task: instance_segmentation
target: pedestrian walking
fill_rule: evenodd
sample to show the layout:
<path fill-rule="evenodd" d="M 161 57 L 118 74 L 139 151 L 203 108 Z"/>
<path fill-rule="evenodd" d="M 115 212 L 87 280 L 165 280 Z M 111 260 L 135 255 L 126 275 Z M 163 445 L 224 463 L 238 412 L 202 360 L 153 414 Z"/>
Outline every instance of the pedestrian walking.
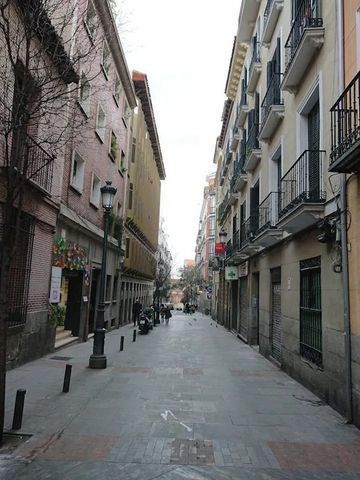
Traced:
<path fill-rule="evenodd" d="M 172 316 L 170 309 L 167 307 L 165 307 L 165 321 L 167 326 L 169 322 L 169 320 Z"/>
<path fill-rule="evenodd" d="M 134 327 L 136 327 L 137 323 L 139 319 L 140 314 L 142 310 L 142 305 L 139 300 L 138 297 L 134 302 L 132 310 L 133 316 Z"/>
<path fill-rule="evenodd" d="M 165 308 L 164 304 L 161 304 L 160 310 L 161 322 L 162 323 L 164 323 L 165 314 L 166 310 L 166 306 Z"/>

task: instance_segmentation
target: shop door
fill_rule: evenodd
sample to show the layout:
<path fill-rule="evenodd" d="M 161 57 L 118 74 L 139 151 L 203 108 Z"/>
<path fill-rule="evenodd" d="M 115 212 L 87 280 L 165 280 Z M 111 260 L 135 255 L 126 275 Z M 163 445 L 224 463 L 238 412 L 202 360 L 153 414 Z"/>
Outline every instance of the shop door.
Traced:
<path fill-rule="evenodd" d="M 235 331 L 237 331 L 237 319 L 238 307 L 237 309 L 238 303 L 238 281 L 232 281 L 231 284 L 231 289 L 232 301 L 231 306 L 232 304 L 231 315 L 231 329 Z"/>
<path fill-rule="evenodd" d="M 247 340 L 248 324 L 248 307 L 247 284 L 247 277 L 239 279 L 240 285 L 240 297 L 239 301 L 240 309 L 240 317 L 239 332 L 242 337 Z"/>
<path fill-rule="evenodd" d="M 281 331 L 282 327 L 281 316 L 281 283 L 272 283 L 272 293 L 271 297 L 272 301 L 271 326 L 271 344 L 272 356 L 281 363 Z"/>
<path fill-rule="evenodd" d="M 68 280 L 68 293 L 66 307 L 65 330 L 71 330 L 73 336 L 79 337 L 80 317 L 81 311 L 82 297 L 83 275 L 83 271 L 75 271 L 69 272 L 65 271 L 65 275 Z"/>

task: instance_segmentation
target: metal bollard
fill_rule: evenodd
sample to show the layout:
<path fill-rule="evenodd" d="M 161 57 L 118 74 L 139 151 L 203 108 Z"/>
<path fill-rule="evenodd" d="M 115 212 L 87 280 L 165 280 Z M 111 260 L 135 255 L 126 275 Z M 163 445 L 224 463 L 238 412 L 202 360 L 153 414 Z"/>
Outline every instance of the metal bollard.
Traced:
<path fill-rule="evenodd" d="M 22 389 L 18 389 L 16 393 L 16 397 L 14 411 L 12 427 L 13 430 L 18 430 L 21 428 L 23 415 L 24 403 L 25 396 L 26 392 L 26 390 Z"/>
<path fill-rule="evenodd" d="M 65 372 L 64 376 L 63 389 L 63 393 L 67 393 L 69 392 L 70 382 L 71 377 L 72 365 L 68 364 L 66 364 Z"/>
<path fill-rule="evenodd" d="M 124 347 L 124 336 L 121 336 L 120 345 L 120 351 L 123 351 Z"/>
<path fill-rule="evenodd" d="M 134 329 L 133 334 L 133 342 L 136 342 L 136 329 Z"/>

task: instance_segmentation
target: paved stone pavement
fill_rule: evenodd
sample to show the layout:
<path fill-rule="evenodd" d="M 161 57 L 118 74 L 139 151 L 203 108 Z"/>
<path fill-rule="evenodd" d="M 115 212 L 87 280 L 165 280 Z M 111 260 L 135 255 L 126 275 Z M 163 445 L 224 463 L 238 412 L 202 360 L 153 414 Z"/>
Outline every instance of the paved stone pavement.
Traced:
<path fill-rule="evenodd" d="M 145 336 L 138 336 L 136 343 L 132 342 L 133 327 L 127 326 L 106 335 L 107 370 L 96 371 L 86 368 L 93 342 L 74 345 L 9 372 L 8 377 L 6 426 L 10 430 L 15 393 L 18 388 L 27 389 L 22 433 L 33 435 L 12 453 L 0 455 L 0 478 L 6 480 L 36 479 L 77 480 L 155 480 L 321 480 L 325 479 L 348 480 L 360 479 L 360 433 L 354 426 L 346 425 L 341 416 L 255 351 L 207 317 L 199 314 L 188 316 L 176 311 L 168 326 L 162 324 Z M 74 366 L 69 394 L 61 393 L 64 368 L 67 362 Z M 119 352 L 120 335 L 125 335 L 125 351 Z"/>

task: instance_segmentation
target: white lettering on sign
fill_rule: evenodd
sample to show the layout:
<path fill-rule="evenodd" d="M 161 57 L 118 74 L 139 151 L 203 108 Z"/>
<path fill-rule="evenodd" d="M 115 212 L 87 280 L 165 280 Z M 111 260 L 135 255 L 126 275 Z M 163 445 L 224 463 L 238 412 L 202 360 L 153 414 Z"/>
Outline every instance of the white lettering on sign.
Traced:
<path fill-rule="evenodd" d="M 49 302 L 54 304 L 55 303 L 59 303 L 60 301 L 61 280 L 62 274 L 62 269 L 59 267 L 52 266 L 51 275 L 50 295 Z"/>

